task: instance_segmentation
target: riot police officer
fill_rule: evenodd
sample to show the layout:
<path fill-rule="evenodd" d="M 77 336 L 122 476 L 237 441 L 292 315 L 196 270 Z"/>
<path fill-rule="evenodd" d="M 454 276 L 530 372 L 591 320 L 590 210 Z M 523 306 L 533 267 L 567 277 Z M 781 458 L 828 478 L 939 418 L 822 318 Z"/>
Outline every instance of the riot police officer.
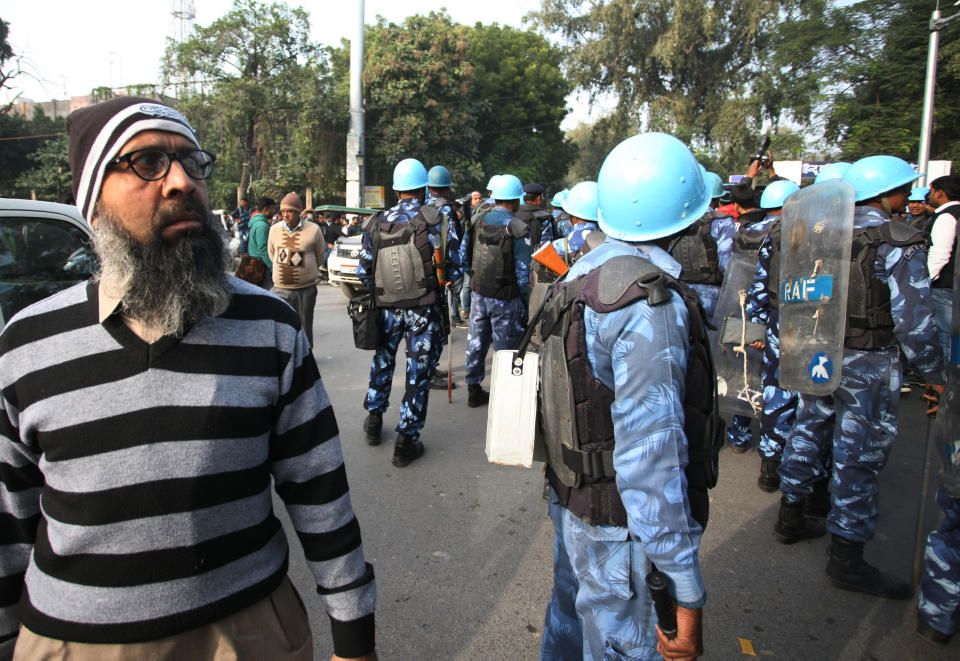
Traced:
<path fill-rule="evenodd" d="M 465 380 L 468 385 L 468 407 L 484 406 L 489 401 L 489 393 L 480 387 L 485 375 L 485 359 L 492 339 L 494 350 L 515 348 L 523 334 L 524 328 L 531 253 L 528 225 L 513 216 L 519 208 L 523 193 L 521 182 L 515 175 L 503 174 L 494 179 L 492 194 L 496 205 L 481 216 L 475 215 L 470 238 L 471 250 L 468 264 L 471 270 L 470 287 L 472 291 L 466 353 L 466 373 Z"/>
<path fill-rule="evenodd" d="M 608 155 L 598 175 L 599 225 L 608 239 L 584 255 L 552 290 L 540 317 L 542 379 L 540 407 L 559 414 L 541 417 L 541 431 L 548 455 L 549 511 L 555 529 L 554 586 L 546 614 L 542 659 L 634 659 L 695 658 L 703 652 L 700 622 L 705 591 L 697 557 L 707 506 L 707 493 L 715 460 L 714 379 L 703 312 L 695 293 L 677 279 L 681 268 L 664 249 L 673 235 L 684 230 L 704 213 L 710 201 L 691 151 L 679 141 L 665 134 L 651 133 L 628 138 Z M 669 640 L 659 632 L 651 598 L 643 585 L 653 562 L 664 573 L 676 606 L 678 634 Z"/>
<path fill-rule="evenodd" d="M 523 186 L 524 197 L 515 217 L 528 224 L 531 248 L 535 249 L 542 244 L 555 239 L 554 220 L 551 214 L 542 209 L 544 189 L 542 185 L 537 183 L 529 183 Z"/>
<path fill-rule="evenodd" d="M 369 387 L 363 404 L 368 414 L 363 426 L 367 442 L 372 446 L 380 443 L 383 413 L 387 409 L 399 343 L 405 340 L 407 361 L 406 388 L 401 404 L 393 458 L 393 466 L 404 467 L 425 453 L 419 436 L 425 422 L 429 392 L 429 377 L 442 349 L 443 321 L 439 298 L 442 294 L 434 267 L 434 249 L 440 246 L 441 220 L 439 212 L 432 207 L 423 205 L 428 181 L 426 168 L 417 160 L 408 157 L 396 165 L 393 175 L 393 187 L 399 197 L 398 204 L 372 217 L 365 227 L 357 272 L 358 277 L 374 295 L 381 327 L 381 339 L 372 359 Z M 448 227 L 447 250 L 448 278 L 459 278 L 458 238 L 452 225 Z"/>
<path fill-rule="evenodd" d="M 835 587 L 888 598 L 907 599 L 913 593 L 909 583 L 875 568 L 863 559 L 864 544 L 873 538 L 878 510 L 878 474 L 886 464 L 897 429 L 901 371 L 898 342 L 905 356 L 938 392 L 943 392 L 944 365 L 935 322 L 926 261 L 926 242 L 921 232 L 900 223 L 890 222 L 890 213 L 904 210 L 912 181 L 918 176 L 911 166 L 899 158 L 883 155 L 864 158 L 852 164 L 842 177 L 855 188 L 854 232 L 842 370 L 839 387 L 827 396 L 801 396 L 794 427 L 788 437 L 779 471 L 782 497 L 775 531 L 779 539 L 786 542 L 823 535 L 823 523 L 804 516 L 803 502 L 824 472 L 824 459 L 832 464 L 831 505 L 826 527 L 832 535 L 826 572 Z"/>
<path fill-rule="evenodd" d="M 757 487 L 768 492 L 776 492 L 779 487 L 779 477 L 777 473 L 786 437 L 792 428 L 798 399 L 796 393 L 784 390 L 779 385 L 779 322 L 778 293 L 779 280 L 780 218 L 784 201 L 800 187 L 790 180 L 779 180 L 767 185 L 761 197 L 760 207 L 768 214 L 762 223 L 754 226 L 754 231 L 761 228 L 767 231 L 758 253 L 758 261 L 753 281 L 747 297 L 746 314 L 751 322 L 766 325 L 765 342 L 755 344 L 754 348 L 763 349 L 761 380 L 763 391 L 763 408 L 761 414 L 761 435 L 758 450 L 761 457 L 761 470 Z M 827 516 L 822 505 L 819 512 Z"/>

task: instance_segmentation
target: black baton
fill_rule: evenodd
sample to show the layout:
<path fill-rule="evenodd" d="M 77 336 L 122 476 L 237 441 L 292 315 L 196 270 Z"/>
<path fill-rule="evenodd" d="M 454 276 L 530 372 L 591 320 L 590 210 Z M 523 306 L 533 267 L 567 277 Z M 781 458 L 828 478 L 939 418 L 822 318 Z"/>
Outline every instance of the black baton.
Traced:
<path fill-rule="evenodd" d="M 669 640 L 677 637 L 677 627 L 675 605 L 667 590 L 667 576 L 654 568 L 646 577 L 646 583 L 653 601 L 660 629 Z"/>

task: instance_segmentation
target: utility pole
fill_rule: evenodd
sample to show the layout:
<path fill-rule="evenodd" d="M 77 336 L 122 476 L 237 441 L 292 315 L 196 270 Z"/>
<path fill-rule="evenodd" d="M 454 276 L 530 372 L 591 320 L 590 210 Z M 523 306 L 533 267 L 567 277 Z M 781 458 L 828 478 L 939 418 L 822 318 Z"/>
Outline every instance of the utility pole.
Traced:
<path fill-rule="evenodd" d="M 363 105 L 363 97 L 362 80 L 364 60 L 364 0 L 356 0 L 358 11 L 355 29 L 350 48 L 350 121 L 346 151 L 346 205 L 352 207 L 363 207 L 363 189 L 365 181 L 364 158 L 365 113 Z"/>
<path fill-rule="evenodd" d="M 926 186 L 926 173 L 929 161 L 934 109 L 934 97 L 936 82 L 939 31 L 947 25 L 960 17 L 960 12 L 945 19 L 941 18 L 939 6 L 932 13 L 929 28 L 930 33 L 923 108 L 918 165 L 919 172 L 924 173 L 918 178 L 917 186 Z"/>

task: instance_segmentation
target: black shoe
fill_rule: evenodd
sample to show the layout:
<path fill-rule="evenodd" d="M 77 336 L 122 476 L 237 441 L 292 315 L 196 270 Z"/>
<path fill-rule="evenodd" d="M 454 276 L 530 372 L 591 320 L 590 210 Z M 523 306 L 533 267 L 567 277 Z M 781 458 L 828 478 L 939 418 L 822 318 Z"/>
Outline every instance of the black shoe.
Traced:
<path fill-rule="evenodd" d="M 916 630 L 917 634 L 926 640 L 941 645 L 947 645 L 953 637 L 952 634 L 944 634 L 932 628 L 924 622 L 918 611 Z"/>
<path fill-rule="evenodd" d="M 462 320 L 458 320 L 454 323 L 454 327 L 462 329 L 467 329 L 469 328 L 469 324 L 467 320 L 464 320 L 460 319 Z"/>
<path fill-rule="evenodd" d="M 378 412 L 370 412 L 366 418 L 363 427 L 367 444 L 373 446 L 379 445 L 381 441 L 380 437 L 382 429 L 382 413 Z"/>
<path fill-rule="evenodd" d="M 813 492 L 804 499 L 804 511 L 807 516 L 819 519 L 826 519 L 830 511 L 831 505 L 831 496 L 828 488 L 829 484 L 829 475 L 818 481 L 814 484 Z"/>
<path fill-rule="evenodd" d="M 825 570 L 835 588 L 860 592 L 884 598 L 905 600 L 913 597 L 913 589 L 909 583 L 889 574 L 880 571 L 868 563 L 863 558 L 863 543 L 850 541 L 833 534 L 829 552 L 831 557 Z"/>
<path fill-rule="evenodd" d="M 395 448 L 392 463 L 394 467 L 404 467 L 420 457 L 424 454 L 425 449 L 421 441 L 411 439 L 402 433 L 398 433 L 395 444 Z"/>
<path fill-rule="evenodd" d="M 448 380 L 446 375 L 440 376 L 435 374 L 430 381 L 430 388 L 433 389 L 443 390 L 447 390 L 448 384 Z M 451 389 L 455 389 L 457 385 L 451 381 Z"/>
<path fill-rule="evenodd" d="M 480 384 L 468 384 L 468 407 L 474 408 L 486 405 L 489 401 L 489 392 L 483 390 Z"/>
<path fill-rule="evenodd" d="M 780 462 L 779 460 L 763 459 L 761 466 L 761 472 L 758 481 L 758 486 L 761 490 L 772 493 L 778 491 L 780 486 L 780 478 L 777 472 Z"/>
<path fill-rule="evenodd" d="M 439 368 L 435 368 L 433 372 L 433 377 L 439 377 L 445 380 L 448 376 L 448 371 Z"/>
<path fill-rule="evenodd" d="M 738 454 L 742 454 L 746 453 L 749 449 L 749 445 L 739 445 L 741 446 L 731 444 L 729 447 L 732 452 Z"/>
<path fill-rule="evenodd" d="M 778 514 L 778 519 L 774 529 L 775 535 L 778 541 L 785 544 L 791 544 L 801 540 L 812 539 L 823 536 L 826 532 L 824 521 L 808 518 L 804 514 L 804 502 L 791 503 L 782 497 Z"/>

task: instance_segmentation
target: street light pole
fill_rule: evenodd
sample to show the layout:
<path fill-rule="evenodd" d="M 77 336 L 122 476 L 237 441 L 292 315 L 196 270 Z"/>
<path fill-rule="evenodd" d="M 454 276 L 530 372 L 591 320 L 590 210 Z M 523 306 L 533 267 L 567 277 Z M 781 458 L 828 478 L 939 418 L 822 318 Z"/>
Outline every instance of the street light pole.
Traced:
<path fill-rule="evenodd" d="M 362 78 L 364 62 L 364 0 L 356 0 L 358 12 L 355 30 L 350 47 L 350 124 L 347 138 L 346 159 L 346 205 L 356 207 L 362 205 L 363 167 L 364 142 L 365 122 L 363 99 Z"/>
<path fill-rule="evenodd" d="M 932 13 L 929 25 L 930 34 L 926 75 L 918 165 L 919 172 L 923 173 L 918 180 L 917 186 L 925 186 L 927 178 L 926 173 L 928 168 L 934 109 L 934 98 L 936 78 L 939 32 L 942 28 L 960 17 L 960 12 L 945 19 L 941 19 L 941 13 L 938 6 Z"/>

